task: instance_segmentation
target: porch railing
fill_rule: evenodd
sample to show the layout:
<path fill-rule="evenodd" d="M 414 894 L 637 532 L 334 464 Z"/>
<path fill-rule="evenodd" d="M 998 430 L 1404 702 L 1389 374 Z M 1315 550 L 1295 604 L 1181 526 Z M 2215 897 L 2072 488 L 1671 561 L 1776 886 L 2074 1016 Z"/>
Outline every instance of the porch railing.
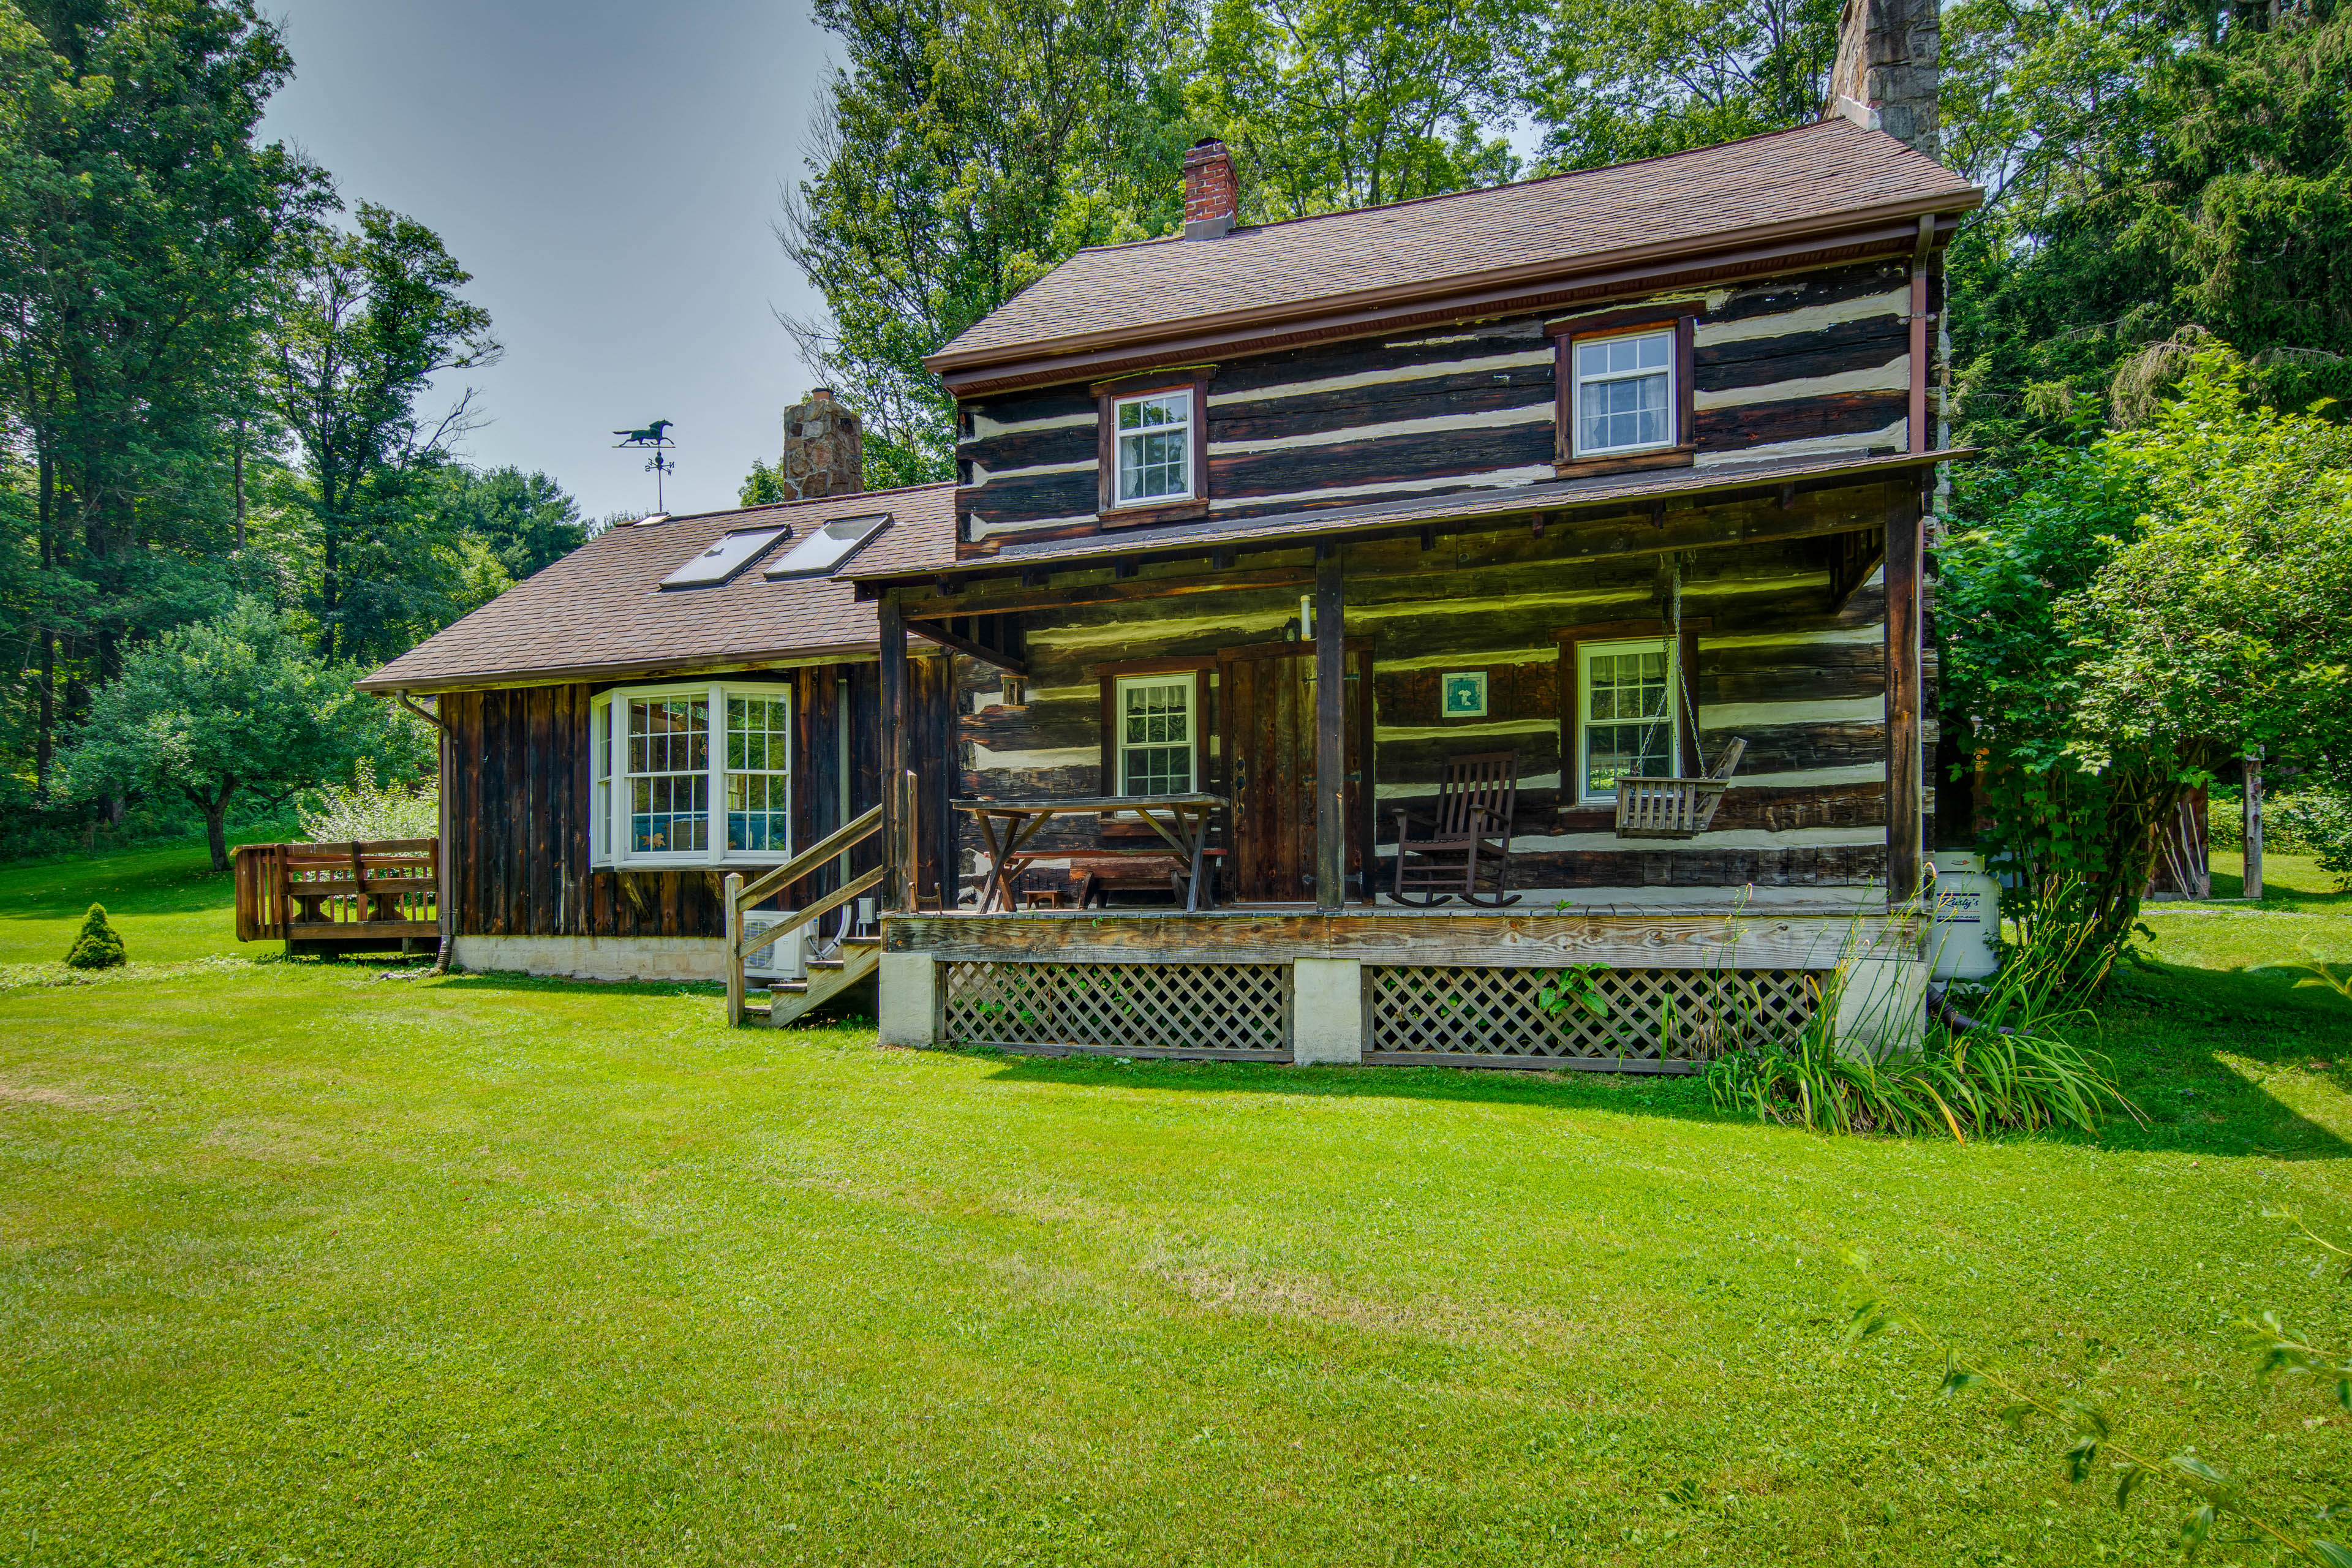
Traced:
<path fill-rule="evenodd" d="M 429 938 L 438 936 L 439 846 L 437 837 L 397 840 L 239 846 L 235 860 L 236 924 L 239 942 Z"/>

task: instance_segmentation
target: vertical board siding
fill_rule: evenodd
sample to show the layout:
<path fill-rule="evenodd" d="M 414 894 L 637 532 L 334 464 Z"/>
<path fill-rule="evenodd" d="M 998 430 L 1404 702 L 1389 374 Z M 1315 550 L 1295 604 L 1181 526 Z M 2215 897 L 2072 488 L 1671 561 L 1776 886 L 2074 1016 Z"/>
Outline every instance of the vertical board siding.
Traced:
<path fill-rule="evenodd" d="M 451 854 L 460 934 L 649 937 L 716 936 L 723 934 L 722 867 L 620 870 L 592 866 L 590 732 L 596 686 L 572 684 L 446 694 L 440 700 L 453 734 Z M 811 843 L 838 821 L 835 724 L 841 666 L 820 666 L 779 675 L 793 689 L 796 731 L 793 762 L 793 818 L 796 844 Z M 852 746 L 869 759 L 853 772 L 851 816 L 878 802 L 878 768 L 870 759 L 876 742 L 876 689 L 869 666 L 851 666 Z M 838 885 L 830 868 L 780 894 L 774 905 L 787 909 Z"/>
<path fill-rule="evenodd" d="M 1530 315 L 1318 344 L 1220 363 L 1209 385 L 1206 444 L 1212 514 L 1222 520 L 1551 480 L 1558 374 L 1543 316 Z M 1837 449 L 1903 449 L 1907 443 L 1907 263 L 1893 259 L 1656 299 L 1660 307 L 1697 312 L 1692 380 L 1696 462 L 1750 461 Z M 973 542 L 1093 531 L 1098 494 L 1098 434 L 1094 402 L 1081 388 L 1061 387 L 974 399 L 964 404 L 966 434 L 959 443 L 960 510 Z"/>

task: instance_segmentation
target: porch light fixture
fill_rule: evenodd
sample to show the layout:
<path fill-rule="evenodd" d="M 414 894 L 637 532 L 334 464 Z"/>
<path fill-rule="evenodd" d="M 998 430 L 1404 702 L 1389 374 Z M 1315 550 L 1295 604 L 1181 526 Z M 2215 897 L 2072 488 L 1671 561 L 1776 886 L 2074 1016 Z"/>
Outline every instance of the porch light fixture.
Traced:
<path fill-rule="evenodd" d="M 882 513 L 832 520 L 823 523 L 778 561 L 765 569 L 764 576 L 771 581 L 827 574 L 889 524 L 892 514 Z"/>
<path fill-rule="evenodd" d="M 714 585 L 728 581 L 782 537 L 788 537 L 792 530 L 782 525 L 728 532 L 666 577 L 659 585 L 664 589 Z"/>

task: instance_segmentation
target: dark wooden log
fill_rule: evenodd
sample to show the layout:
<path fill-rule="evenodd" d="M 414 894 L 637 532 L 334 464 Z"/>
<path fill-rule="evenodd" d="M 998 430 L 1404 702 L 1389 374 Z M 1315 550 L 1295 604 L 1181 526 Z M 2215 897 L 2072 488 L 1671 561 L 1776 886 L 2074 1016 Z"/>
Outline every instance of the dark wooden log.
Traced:
<path fill-rule="evenodd" d="M 1879 259 L 1847 268 L 1782 278 L 1737 289 L 1722 305 L 1708 312 L 1705 320 L 1713 323 L 1748 321 L 1805 308 L 1842 302 L 1885 292 L 1902 285 L 1906 271 L 1900 259 Z"/>
<path fill-rule="evenodd" d="M 1376 384 L 1213 408 L 1209 425 L 1212 457 L 1218 444 L 1338 431 L 1413 419 L 1435 418 L 1538 406 L 1549 413 L 1555 378 L 1549 365 L 1515 368 L 1505 372 L 1469 371 L 1414 381 Z"/>
<path fill-rule="evenodd" d="M 1811 395 L 1792 400 L 1698 410 L 1695 427 L 1702 453 L 1715 454 L 1787 441 L 1877 432 L 1905 416 L 1909 395 L 1902 390 Z"/>
<path fill-rule="evenodd" d="M 1908 330 L 1900 313 L 1890 313 L 1783 337 L 1738 340 L 1695 351 L 1695 381 L 1697 391 L 1709 393 L 1750 387 L 1763 387 L 1801 378 L 1822 376 L 1885 365 L 1907 352 Z"/>
<path fill-rule="evenodd" d="M 1533 406 L 1540 417 L 1517 425 L 1383 437 L 1234 456 L 1210 455 L 1211 495 L 1221 500 L 1286 498 L 1281 510 L 1318 503 L 1314 491 L 1325 487 L 1363 487 L 1392 482 L 1402 485 L 1433 479 L 1481 474 L 1496 469 L 1545 465 L 1547 477 L 1554 448 L 1549 401 Z M 1360 504 L 1376 497 L 1359 492 L 1333 504 Z M 1234 514 L 1246 516 L 1257 508 L 1241 508 Z"/>

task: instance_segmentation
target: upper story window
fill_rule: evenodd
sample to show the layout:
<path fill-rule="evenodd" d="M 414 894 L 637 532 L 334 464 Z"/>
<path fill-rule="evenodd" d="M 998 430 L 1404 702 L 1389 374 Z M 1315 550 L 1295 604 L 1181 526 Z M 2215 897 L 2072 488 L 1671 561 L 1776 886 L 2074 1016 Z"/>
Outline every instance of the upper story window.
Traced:
<path fill-rule="evenodd" d="M 1124 796 L 1192 793 L 1194 787 L 1196 678 L 1190 673 L 1118 678 L 1115 689 L 1117 793 Z"/>
<path fill-rule="evenodd" d="M 1186 389 L 1114 400 L 1117 443 L 1117 502 L 1121 506 L 1191 499 L 1192 491 L 1193 392 Z"/>
<path fill-rule="evenodd" d="M 1580 458 L 1675 445 L 1676 331 L 1670 327 L 1606 337 L 1576 339 L 1572 344 L 1574 456 Z"/>
<path fill-rule="evenodd" d="M 1651 639 L 1580 643 L 1578 647 L 1577 705 L 1575 731 L 1580 802 L 1613 803 L 1618 777 L 1677 777 L 1676 653 L 1672 645 Z"/>
<path fill-rule="evenodd" d="M 792 721 L 789 691 L 783 688 L 699 684 L 618 689 L 600 695 L 592 707 L 591 746 L 593 820 L 589 824 L 593 859 L 598 865 L 681 865 L 784 859 L 790 855 Z"/>

